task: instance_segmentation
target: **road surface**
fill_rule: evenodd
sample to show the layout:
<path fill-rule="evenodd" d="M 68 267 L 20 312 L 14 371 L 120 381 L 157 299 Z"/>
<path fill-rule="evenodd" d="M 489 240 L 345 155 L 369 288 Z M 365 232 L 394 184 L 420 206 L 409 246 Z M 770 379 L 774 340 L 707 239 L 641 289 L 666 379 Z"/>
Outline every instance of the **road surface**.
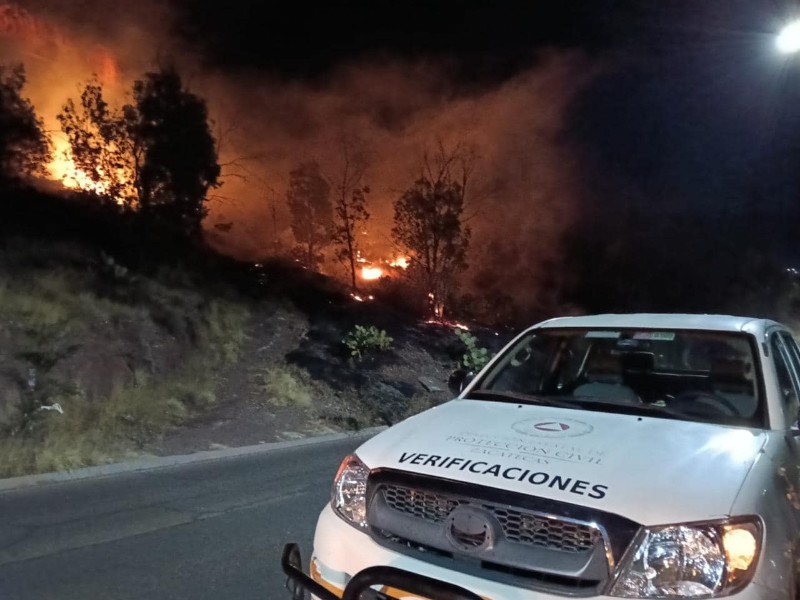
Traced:
<path fill-rule="evenodd" d="M 341 458 L 360 444 L 363 438 L 321 443 L 242 457 L 98 479 L 56 484 L 41 488 L 0 493 L 0 600 L 173 600 L 238 599 L 280 600 L 286 597 L 278 560 L 285 541 L 299 541 L 307 559 L 317 515 L 329 497 L 330 482 Z"/>

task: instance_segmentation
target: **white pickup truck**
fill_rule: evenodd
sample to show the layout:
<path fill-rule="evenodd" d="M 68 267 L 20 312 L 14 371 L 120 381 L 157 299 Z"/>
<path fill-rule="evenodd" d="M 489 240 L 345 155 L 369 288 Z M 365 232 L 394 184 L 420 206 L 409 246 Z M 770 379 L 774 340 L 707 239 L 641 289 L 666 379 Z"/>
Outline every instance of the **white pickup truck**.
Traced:
<path fill-rule="evenodd" d="M 369 440 L 343 462 L 334 480 L 331 503 L 319 515 L 308 577 L 301 574 L 296 553 L 283 564 L 288 573 L 318 598 L 460 598 L 507 600 L 575 598 L 735 598 L 790 600 L 797 597 L 798 507 L 800 352 L 788 328 L 769 320 L 724 316 L 636 314 L 558 318 L 541 323 L 521 333 L 466 386 L 456 399 L 404 421 Z M 345 590 L 356 575 L 358 595 Z"/>

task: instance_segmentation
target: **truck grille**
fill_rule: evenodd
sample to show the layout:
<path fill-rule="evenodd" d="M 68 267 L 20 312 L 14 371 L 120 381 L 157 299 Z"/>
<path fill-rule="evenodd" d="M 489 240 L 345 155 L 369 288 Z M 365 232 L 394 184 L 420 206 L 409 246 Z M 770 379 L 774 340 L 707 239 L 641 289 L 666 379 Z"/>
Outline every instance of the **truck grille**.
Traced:
<path fill-rule="evenodd" d="M 615 566 L 630 546 L 641 526 L 623 517 L 586 506 L 464 482 L 390 469 L 379 469 L 371 471 L 367 485 L 367 517 L 370 535 L 374 541 L 394 551 L 436 565 L 524 589 L 575 597 L 601 596 L 608 589 Z"/>
<path fill-rule="evenodd" d="M 571 523 L 556 519 L 545 518 L 518 511 L 513 509 L 505 509 L 498 507 L 490 507 L 493 513 L 500 523 L 506 537 L 510 541 L 569 552 L 581 552 L 591 550 L 600 538 L 599 530 L 585 525 Z"/>
<path fill-rule="evenodd" d="M 600 534 L 596 528 L 586 525 L 543 516 L 526 511 L 494 504 L 483 503 L 479 505 L 493 515 L 501 527 L 505 538 L 512 542 L 567 552 L 582 552 L 591 550 L 599 540 Z M 472 503 L 468 500 L 434 492 L 414 489 L 397 485 L 385 485 L 382 490 L 387 505 L 394 510 L 434 523 L 442 523 L 458 505 Z"/>

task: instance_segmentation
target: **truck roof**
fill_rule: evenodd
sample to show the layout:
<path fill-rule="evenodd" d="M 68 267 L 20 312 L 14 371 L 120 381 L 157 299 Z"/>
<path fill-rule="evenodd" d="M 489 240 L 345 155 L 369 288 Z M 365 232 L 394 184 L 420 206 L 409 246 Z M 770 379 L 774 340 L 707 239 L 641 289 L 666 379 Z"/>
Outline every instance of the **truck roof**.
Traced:
<path fill-rule="evenodd" d="M 760 337 L 764 335 L 766 329 L 774 325 L 783 327 L 775 321 L 759 318 L 724 315 L 640 313 L 636 314 L 605 314 L 554 318 L 538 324 L 536 328 L 586 328 L 657 329 L 661 328 L 670 329 L 702 330 L 740 332 L 746 332 Z"/>

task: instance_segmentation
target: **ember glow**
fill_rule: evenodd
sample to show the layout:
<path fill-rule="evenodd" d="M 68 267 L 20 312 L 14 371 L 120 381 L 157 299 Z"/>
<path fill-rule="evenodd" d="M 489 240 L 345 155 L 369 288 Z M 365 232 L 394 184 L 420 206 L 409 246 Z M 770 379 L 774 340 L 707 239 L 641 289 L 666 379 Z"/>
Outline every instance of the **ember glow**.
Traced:
<path fill-rule="evenodd" d="M 427 324 L 442 326 L 451 328 L 455 328 L 466 331 L 470 331 L 470 328 L 462 323 L 458 322 L 448 321 L 442 320 L 430 319 L 423 322 Z"/>
<path fill-rule="evenodd" d="M 350 293 L 351 299 L 352 298 L 358 302 L 362 302 L 375 300 L 373 295 L 362 296 L 358 294 L 354 293 Z"/>

